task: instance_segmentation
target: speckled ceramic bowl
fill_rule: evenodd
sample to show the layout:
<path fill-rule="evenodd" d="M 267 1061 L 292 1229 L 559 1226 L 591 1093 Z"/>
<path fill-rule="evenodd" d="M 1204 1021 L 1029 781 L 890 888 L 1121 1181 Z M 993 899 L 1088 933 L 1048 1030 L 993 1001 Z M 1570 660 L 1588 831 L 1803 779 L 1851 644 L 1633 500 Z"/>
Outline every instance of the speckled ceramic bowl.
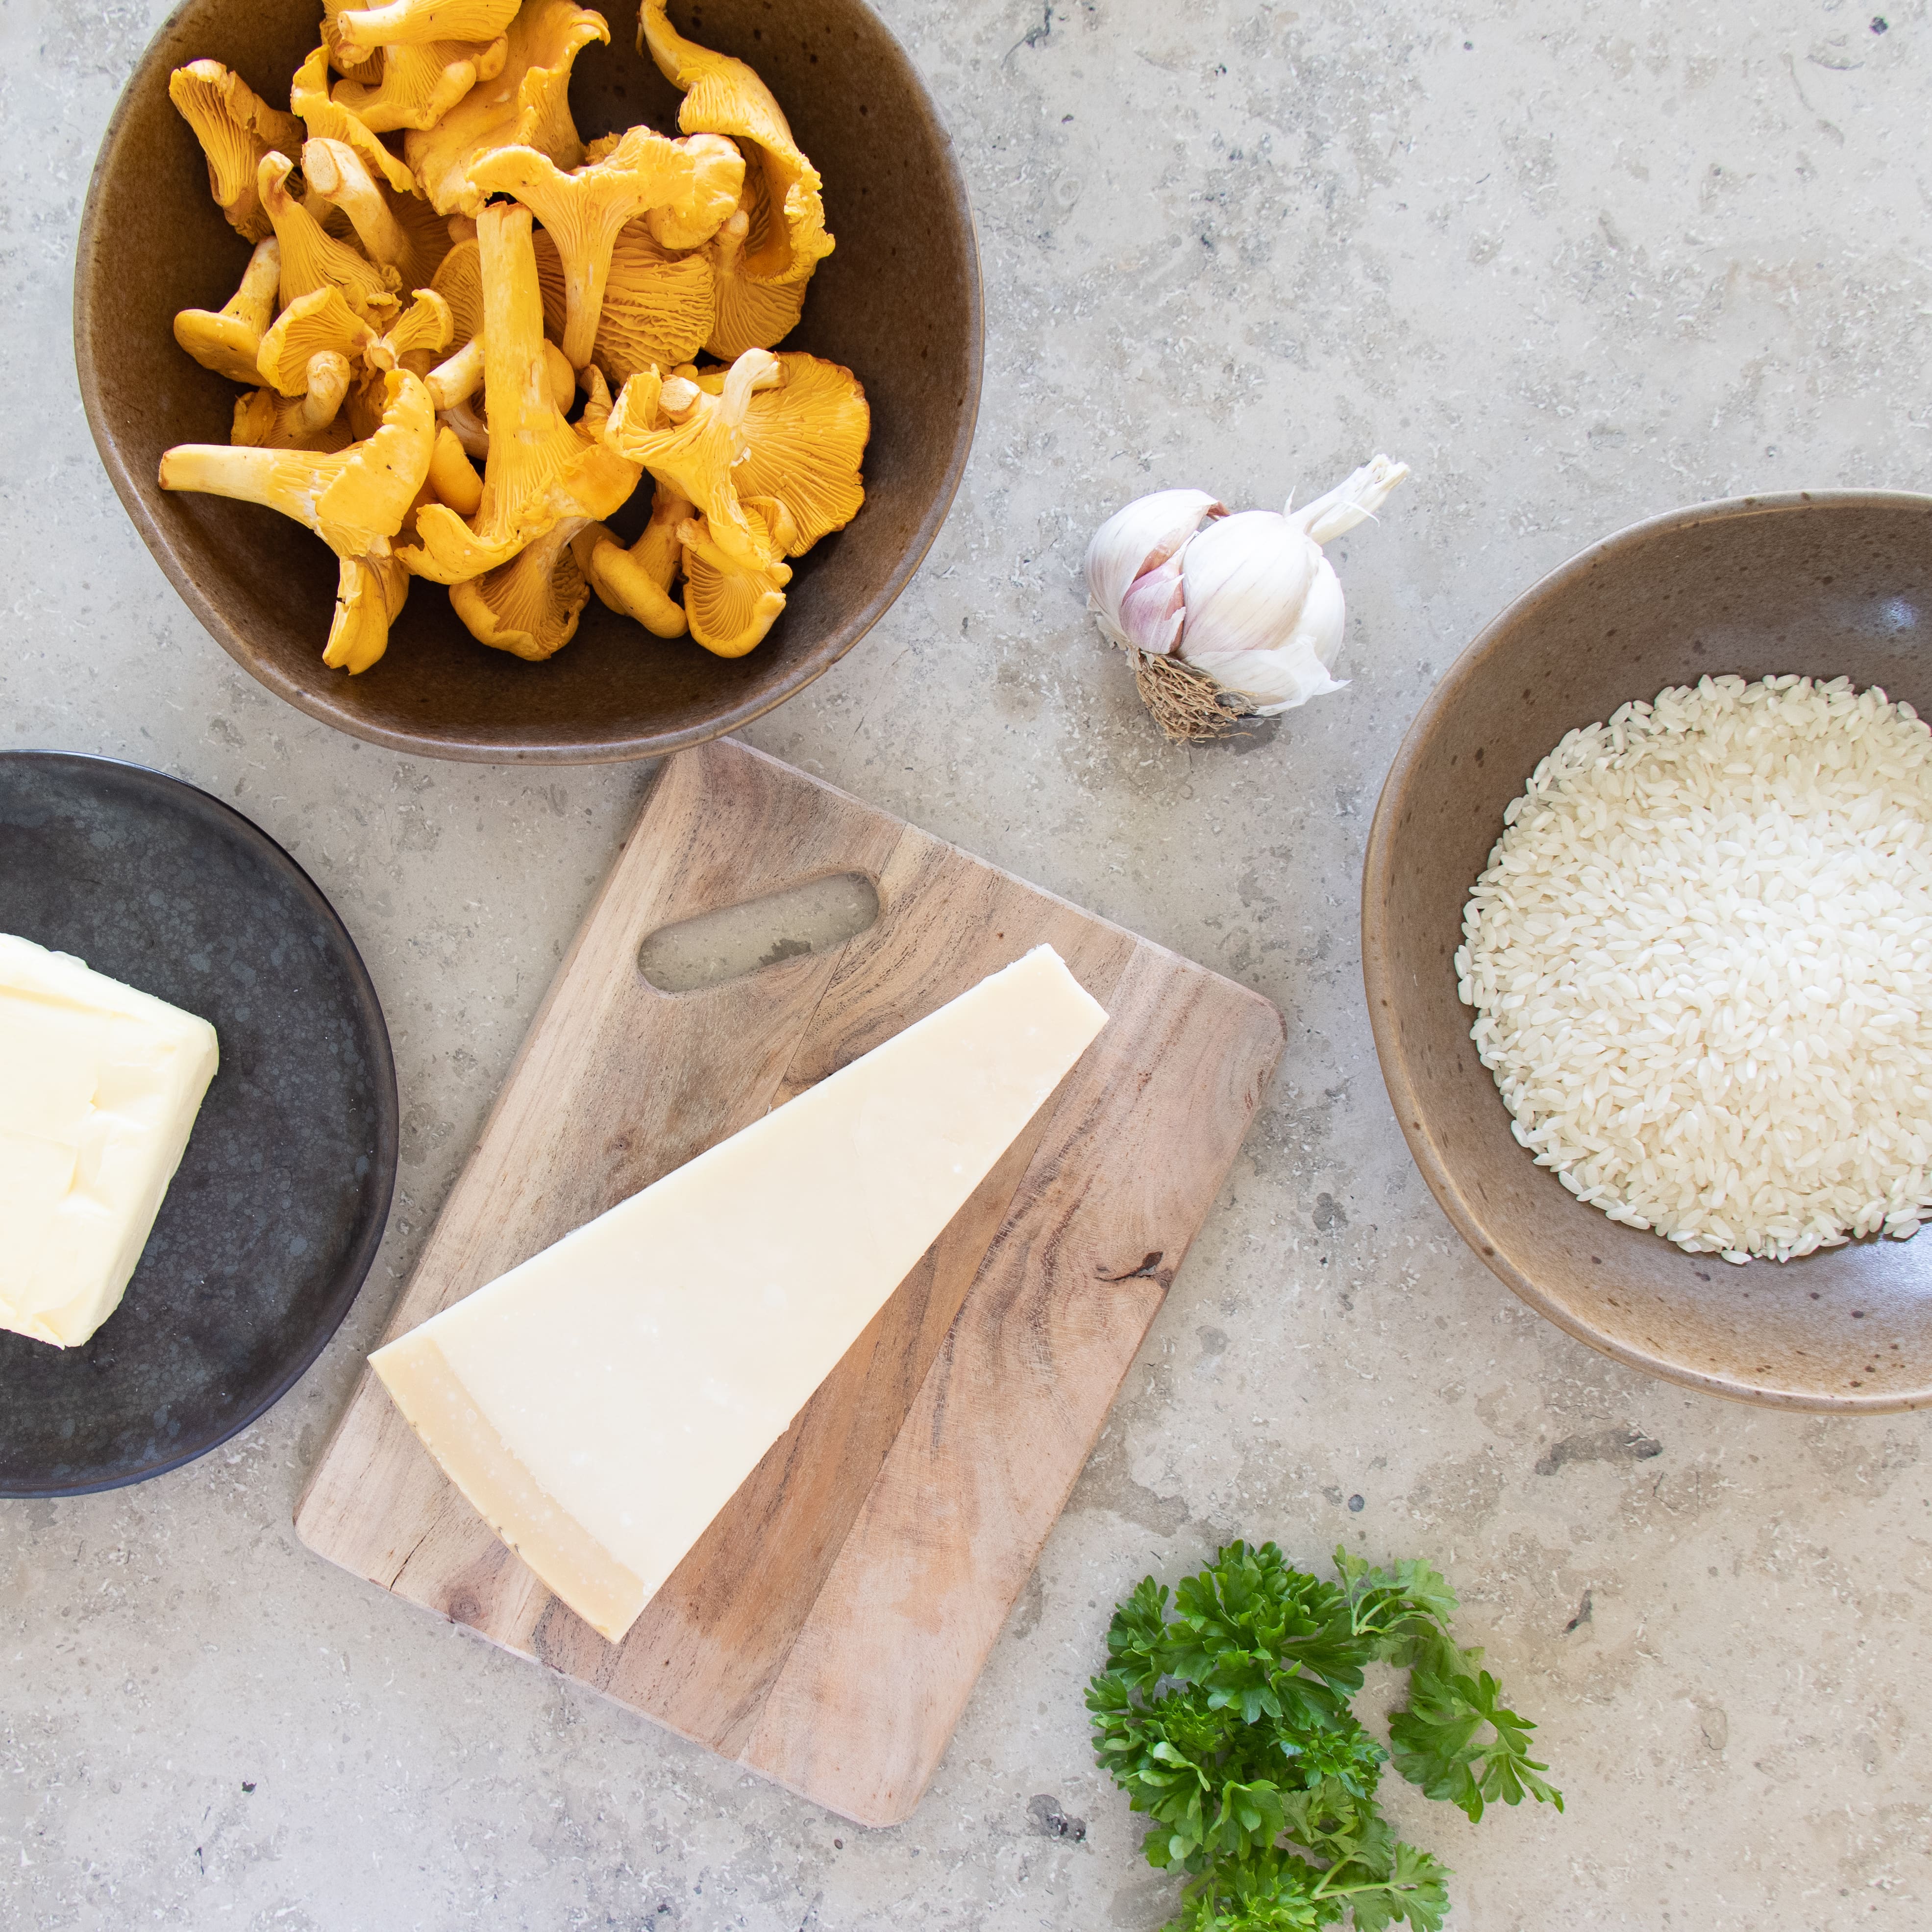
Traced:
<path fill-rule="evenodd" d="M 705 44 L 748 59 L 769 83 L 824 179 L 828 224 L 838 245 L 814 275 L 801 326 L 784 342 L 849 365 L 865 383 L 873 412 L 865 508 L 853 524 L 799 560 L 782 620 L 756 650 L 726 662 L 685 640 L 659 640 L 592 598 L 574 640 L 548 663 L 532 666 L 476 643 L 436 586 L 417 585 L 380 665 L 352 678 L 321 664 L 335 592 L 336 561 L 316 538 L 270 510 L 208 496 L 164 494 L 155 480 L 161 452 L 178 442 L 228 440 L 237 387 L 191 362 L 172 340 L 172 316 L 186 306 L 219 308 L 234 291 L 249 251 L 211 201 L 200 147 L 166 95 L 171 70 L 199 56 L 220 59 L 278 105 L 317 34 L 315 0 L 186 0 L 160 31 L 129 82 L 101 147 L 80 229 L 75 289 L 76 358 L 90 425 L 115 488 L 163 570 L 214 637 L 261 682 L 305 712 L 359 736 L 413 753 L 471 760 L 584 762 L 656 755 L 747 723 L 813 681 L 858 641 L 908 583 L 943 523 L 969 450 L 981 381 L 982 300 L 972 218 L 946 134 L 914 68 L 862 0 L 711 0 L 674 5 L 674 19 Z M 586 137 L 639 121 L 674 130 L 678 97 L 635 47 L 636 4 L 603 4 L 612 40 L 578 58 L 570 92 L 573 114 Z M 631 528 L 648 508 L 648 490 L 630 507 Z"/>
<path fill-rule="evenodd" d="M 1784 1264 L 1688 1255 L 1655 1234 L 1618 1226 L 1578 1202 L 1513 1140 L 1508 1112 L 1472 1042 L 1452 966 L 1466 898 L 1534 767 L 1567 731 L 1704 674 L 1848 676 L 1932 714 L 1932 497 L 1892 494 L 1834 492 L 1737 500 L 1675 511 L 1596 544 L 1527 592 L 1486 628 L 1444 676 L 1407 734 L 1387 780 L 1370 834 L 1362 897 L 1364 976 L 1376 1044 L 1390 1094 L 1417 1164 L 1444 1210 L 1486 1264 L 1526 1301 L 1574 1335 L 1633 1366 L 1711 1392 L 1786 1408 L 1873 1412 L 1932 1405 L 1932 1236 L 1851 1244 Z"/>

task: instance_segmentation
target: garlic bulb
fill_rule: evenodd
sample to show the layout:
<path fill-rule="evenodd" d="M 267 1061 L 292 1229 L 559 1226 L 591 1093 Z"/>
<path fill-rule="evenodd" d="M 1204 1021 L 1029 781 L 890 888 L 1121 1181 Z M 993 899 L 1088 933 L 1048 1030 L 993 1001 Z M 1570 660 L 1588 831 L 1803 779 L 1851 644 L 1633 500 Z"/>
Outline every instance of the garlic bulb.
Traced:
<path fill-rule="evenodd" d="M 1132 502 L 1102 525 L 1089 545 L 1085 566 L 1090 604 L 1104 633 L 1133 656 L 1144 694 L 1171 737 L 1216 735 L 1233 716 L 1275 716 L 1342 686 L 1330 674 L 1343 636 L 1346 608 L 1340 584 L 1321 546 L 1372 514 L 1409 471 L 1379 454 L 1339 487 L 1299 511 L 1228 512 L 1220 502 L 1196 490 L 1163 490 Z M 1199 683 L 1203 676 L 1233 701 L 1188 706 L 1192 722 L 1165 712 L 1155 694 Z M 1196 675 L 1147 676 L 1154 658 L 1188 666 Z"/>

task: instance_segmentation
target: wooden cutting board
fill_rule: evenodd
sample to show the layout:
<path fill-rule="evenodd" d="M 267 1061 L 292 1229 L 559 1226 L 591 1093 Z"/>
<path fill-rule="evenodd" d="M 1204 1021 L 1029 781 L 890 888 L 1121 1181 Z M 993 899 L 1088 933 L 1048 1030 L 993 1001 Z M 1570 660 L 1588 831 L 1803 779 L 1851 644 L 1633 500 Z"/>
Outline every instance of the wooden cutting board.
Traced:
<path fill-rule="evenodd" d="M 367 1367 L 297 1506 L 296 1528 L 314 1550 L 392 1592 L 580 1681 L 861 1824 L 890 1826 L 910 1814 L 942 1754 L 987 1656 L 1102 1426 L 1108 1406 L 1235 1154 L 1284 1040 L 1280 1015 L 1264 999 L 758 752 L 727 740 L 670 759 L 555 980 L 384 1335 L 400 1334 L 820 1079 L 1041 942 L 1051 943 L 1111 1016 L 1094 1044 L 617 1646 L 607 1642 L 550 1595 L 441 1474 Z M 662 993 L 638 970 L 642 943 L 671 923 L 848 871 L 872 880 L 880 916 L 859 936 L 697 992 Z"/>

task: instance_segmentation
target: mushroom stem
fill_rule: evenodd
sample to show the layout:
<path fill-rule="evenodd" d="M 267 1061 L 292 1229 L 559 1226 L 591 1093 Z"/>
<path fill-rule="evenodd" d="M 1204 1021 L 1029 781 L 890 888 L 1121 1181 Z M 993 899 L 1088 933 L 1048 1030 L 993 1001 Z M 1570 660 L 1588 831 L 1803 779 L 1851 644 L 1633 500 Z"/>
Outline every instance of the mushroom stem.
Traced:
<path fill-rule="evenodd" d="M 302 296 L 332 284 L 341 290 L 352 308 L 363 316 L 392 313 L 399 305 L 394 290 L 400 280 L 394 270 L 373 265 L 352 248 L 328 236 L 318 222 L 290 194 L 287 184 L 294 164 L 278 151 L 264 156 L 257 172 L 260 200 L 281 246 L 280 297 L 284 308 Z"/>
<path fill-rule="evenodd" d="M 283 509 L 290 452 L 266 447 L 185 444 L 170 448 L 161 457 L 159 483 L 164 490 L 200 492 Z"/>
<path fill-rule="evenodd" d="M 454 355 L 432 370 L 426 381 L 433 402 L 440 411 L 451 411 L 467 400 L 482 385 L 484 376 L 484 338 L 478 334 Z"/>
<path fill-rule="evenodd" d="M 313 436 L 327 428 L 334 420 L 346 396 L 352 375 L 347 358 L 336 351 L 320 351 L 311 358 L 308 366 L 308 386 L 305 395 L 294 410 L 294 429 L 303 436 Z"/>
<path fill-rule="evenodd" d="M 487 461 L 490 446 L 488 425 L 468 400 L 454 405 L 441 412 L 442 424 L 452 432 L 465 453 L 476 461 Z"/>
<path fill-rule="evenodd" d="M 362 158 L 346 142 L 330 139 L 310 139 L 303 146 L 301 162 L 304 178 L 314 193 L 343 211 L 371 259 L 378 263 L 400 268 L 410 253 L 409 240 Z"/>

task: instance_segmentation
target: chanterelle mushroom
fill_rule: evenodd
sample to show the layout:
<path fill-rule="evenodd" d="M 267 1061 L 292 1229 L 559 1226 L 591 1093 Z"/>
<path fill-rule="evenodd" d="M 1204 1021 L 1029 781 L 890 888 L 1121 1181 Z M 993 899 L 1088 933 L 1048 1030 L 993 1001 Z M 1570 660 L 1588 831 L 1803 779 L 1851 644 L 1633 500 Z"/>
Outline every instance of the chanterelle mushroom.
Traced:
<path fill-rule="evenodd" d="M 714 133 L 751 145 L 747 170 L 758 176 L 764 207 L 748 207 L 752 228 L 742 254 L 742 272 L 754 282 L 803 282 L 835 246 L 825 230 L 820 176 L 797 146 L 784 113 L 763 80 L 744 62 L 698 46 L 680 36 L 668 21 L 665 0 L 643 0 L 638 26 L 638 49 L 649 52 L 664 77 L 684 92 L 678 125 L 686 134 Z"/>
<path fill-rule="evenodd" d="M 476 88 L 502 73 L 508 56 L 508 41 L 501 36 L 483 44 L 448 40 L 386 48 L 380 80 L 372 86 L 344 80 L 334 91 L 334 99 L 374 132 L 432 129 Z"/>
<path fill-rule="evenodd" d="M 310 357 L 306 372 L 307 388 L 299 398 L 284 400 L 271 388 L 260 388 L 236 404 L 230 442 L 246 446 L 332 452 L 344 449 L 353 440 L 350 427 L 338 418 L 351 385 L 352 370 L 349 359 L 338 352 L 323 350 Z"/>
<path fill-rule="evenodd" d="M 579 556 L 600 599 L 611 610 L 630 616 L 658 637 L 671 638 L 684 634 L 688 627 L 686 610 L 669 593 L 680 566 L 682 551 L 678 530 L 692 515 L 694 506 L 671 487 L 659 482 L 656 487 L 650 521 L 636 544 L 626 550 L 610 532 L 598 526 L 587 548 L 580 541 Z"/>
<path fill-rule="evenodd" d="M 260 162 L 271 152 L 280 152 L 291 158 L 298 154 L 304 133 L 301 122 L 268 105 L 228 68 L 213 60 L 197 60 L 172 73 L 169 96 L 199 139 L 206 154 L 212 195 L 233 226 L 250 242 L 260 242 L 271 232 L 271 220 L 262 206 L 257 177 Z"/>
<path fill-rule="evenodd" d="M 614 245 L 591 358 L 612 382 L 620 385 L 644 368 L 674 368 L 696 356 L 712 328 L 716 290 L 711 265 L 703 251 L 674 256 L 660 248 L 644 221 L 633 220 L 620 230 Z M 538 268 L 543 293 L 546 327 L 556 338 L 564 334 L 568 299 L 563 267 L 554 243 L 541 230 L 536 237 Z"/>
<path fill-rule="evenodd" d="M 712 270 L 715 303 L 701 346 L 722 360 L 733 361 L 750 348 L 773 348 L 799 323 L 808 281 L 773 282 L 758 280 L 744 272 L 744 250 L 752 226 L 751 214 L 742 206 L 730 218 L 704 254 Z M 757 199 L 758 177 L 753 176 L 746 201 Z"/>
<path fill-rule="evenodd" d="M 328 47 L 317 47 L 296 72 L 291 88 L 291 104 L 296 114 L 306 123 L 310 138 L 340 140 L 352 148 L 368 166 L 398 194 L 415 194 L 415 176 L 402 158 L 394 154 L 358 117 L 330 96 Z"/>
<path fill-rule="evenodd" d="M 370 325 L 350 310 L 339 287 L 328 284 L 291 302 L 263 335 L 256 356 L 260 378 L 285 396 L 300 395 L 307 389 L 307 369 L 313 356 L 324 351 L 340 353 L 352 363 L 359 359 L 375 334 Z"/>
<path fill-rule="evenodd" d="M 563 169 L 578 166 L 584 149 L 569 112 L 568 92 L 572 65 L 583 46 L 610 38 L 602 15 L 566 0 L 525 0 L 507 31 L 507 58 L 500 74 L 473 88 L 433 127 L 406 134 L 405 153 L 423 190 L 439 213 L 478 215 L 484 197 L 467 179 L 470 165 L 498 146 L 520 146 L 536 148 Z"/>
<path fill-rule="evenodd" d="M 512 194 L 532 209 L 558 252 L 564 273 L 566 316 L 561 346 L 574 368 L 590 363 L 615 244 L 625 225 L 639 217 L 664 215 L 682 246 L 694 247 L 712 235 L 734 209 L 742 186 L 744 160 L 728 140 L 706 134 L 674 141 L 640 125 L 628 130 L 602 160 L 566 173 L 533 148 L 510 146 L 485 154 L 471 166 L 468 176 L 473 188 Z"/>
<path fill-rule="evenodd" d="M 596 524 L 595 515 L 582 501 L 570 503 L 558 520 L 508 561 L 481 575 L 451 586 L 452 606 L 478 640 L 534 662 L 551 656 L 573 637 L 590 591 L 575 538 Z M 590 370 L 590 398 L 578 433 L 588 441 L 598 436 L 611 409 L 608 389 L 595 368 Z"/>
<path fill-rule="evenodd" d="M 315 137 L 304 143 L 301 160 L 304 178 L 313 193 L 344 212 L 371 262 L 398 270 L 400 286 L 414 287 L 428 284 L 452 247 L 445 226 L 423 200 L 412 193 L 393 194 L 386 190 L 353 146 L 332 138 Z"/>
<path fill-rule="evenodd" d="M 517 12 L 520 0 L 392 0 L 392 4 L 352 10 L 338 8 L 332 20 L 338 43 L 345 50 L 364 54 L 380 49 L 446 40 L 487 42 L 502 34 Z"/>
<path fill-rule="evenodd" d="M 785 606 L 784 588 L 793 574 L 788 566 L 778 560 L 762 569 L 746 570 L 716 545 L 705 519 L 687 519 L 678 529 L 686 581 L 684 604 L 692 640 L 719 657 L 742 656 L 760 642 Z M 760 501 L 746 503 L 746 512 L 764 524 L 773 556 L 784 547 L 782 519 L 773 517 L 775 507 Z"/>
<path fill-rule="evenodd" d="M 478 240 L 484 298 L 483 332 L 485 404 L 490 428 L 483 500 L 473 524 L 467 524 L 443 505 L 426 506 L 417 516 L 418 544 L 401 555 L 412 572 L 448 584 L 458 584 L 503 564 L 568 518 L 600 520 L 627 500 L 638 482 L 639 467 L 608 445 L 599 422 L 586 436 L 560 414 L 550 386 L 529 209 L 518 204 L 495 203 L 478 216 Z"/>
<path fill-rule="evenodd" d="M 383 416 L 374 435 L 338 453 L 326 453 L 215 445 L 185 445 L 170 449 L 160 459 L 160 484 L 165 490 L 200 491 L 267 506 L 316 531 L 340 560 L 337 610 L 324 662 L 353 671 L 366 668 L 382 653 L 390 619 L 400 606 L 389 540 L 400 529 L 427 476 L 435 439 L 435 415 L 423 382 L 410 371 L 398 370 L 385 377 Z"/>
<path fill-rule="evenodd" d="M 682 376 L 641 392 L 642 376 L 627 384 L 609 425 L 612 446 L 692 502 L 706 519 L 708 542 L 736 568 L 749 572 L 768 571 L 777 559 L 768 528 L 751 523 L 742 508 L 734 472 L 748 452 L 744 426 L 753 393 L 783 380 L 778 358 L 761 349 L 741 356 L 724 376 L 716 395 Z M 669 422 L 659 428 L 654 421 L 660 408 Z"/>
<path fill-rule="evenodd" d="M 862 506 L 865 494 L 860 466 L 869 436 L 869 408 L 862 386 L 850 370 L 800 351 L 778 353 L 779 382 L 757 388 L 748 398 L 741 427 L 746 453 L 733 472 L 733 484 L 742 502 L 769 498 L 782 506 L 789 530 L 784 550 L 792 557 L 802 555 L 821 537 L 849 524 Z M 696 378 L 700 388 L 721 395 L 728 379 L 725 371 L 706 370 Z"/>
<path fill-rule="evenodd" d="M 393 268 L 380 268 L 368 261 L 357 250 L 329 236 L 315 219 L 288 191 L 286 183 L 294 165 L 279 152 L 264 156 L 257 172 L 260 197 L 281 246 L 280 298 L 285 308 L 304 296 L 332 285 L 340 290 L 350 308 L 366 320 L 380 320 L 396 309 L 400 278 Z"/>
<path fill-rule="evenodd" d="M 272 235 L 258 242 L 236 292 L 219 312 L 190 308 L 176 314 L 174 334 L 179 346 L 203 366 L 230 380 L 253 385 L 260 380 L 257 363 L 262 336 L 274 318 L 280 272 L 279 245 Z"/>
<path fill-rule="evenodd" d="M 370 342 L 364 352 L 370 368 L 386 370 L 403 366 L 410 367 L 418 374 L 428 376 L 434 358 L 448 349 L 453 338 L 453 318 L 448 303 L 433 289 L 417 289 L 412 303 L 386 334 Z"/>

